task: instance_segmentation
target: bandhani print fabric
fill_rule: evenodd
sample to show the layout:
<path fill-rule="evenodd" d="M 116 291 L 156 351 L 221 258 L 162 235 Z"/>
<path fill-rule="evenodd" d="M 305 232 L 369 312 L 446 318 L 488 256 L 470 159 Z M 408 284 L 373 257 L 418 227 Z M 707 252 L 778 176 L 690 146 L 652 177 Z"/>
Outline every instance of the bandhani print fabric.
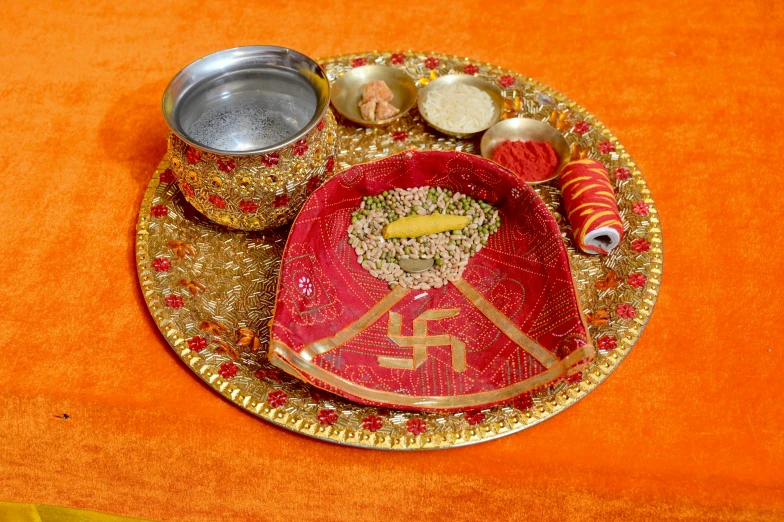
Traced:
<path fill-rule="evenodd" d="M 460 152 L 408 152 L 353 167 L 333 178 L 313 193 L 293 224 L 283 258 L 271 326 L 270 361 L 287 372 L 318 387 L 357 402 L 411 410 L 440 411 L 484 407 L 505 402 L 581 370 L 593 360 L 595 352 L 580 309 L 566 251 L 557 224 L 536 193 L 507 170 L 485 159 Z M 484 247 L 470 259 L 461 279 L 437 289 L 424 290 L 390 287 L 363 268 L 348 241 L 347 229 L 363 198 L 396 188 L 414 188 L 423 186 L 440 187 L 487 201 L 500 211 L 501 226 Z"/>

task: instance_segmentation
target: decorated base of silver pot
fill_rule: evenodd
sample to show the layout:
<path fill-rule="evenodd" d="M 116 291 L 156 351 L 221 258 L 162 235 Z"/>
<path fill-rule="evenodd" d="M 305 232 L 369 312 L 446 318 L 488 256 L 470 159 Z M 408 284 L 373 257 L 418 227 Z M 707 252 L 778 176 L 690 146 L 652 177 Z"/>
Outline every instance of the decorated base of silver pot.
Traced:
<path fill-rule="evenodd" d="M 203 151 L 186 143 L 174 133 L 169 133 L 168 146 L 172 170 L 183 195 L 197 210 L 216 223 L 235 229 L 255 231 L 281 226 L 292 221 L 310 193 L 335 173 L 335 156 L 337 148 L 336 123 L 331 111 L 327 111 L 323 119 L 303 138 L 273 152 L 255 155 L 232 156 Z"/>

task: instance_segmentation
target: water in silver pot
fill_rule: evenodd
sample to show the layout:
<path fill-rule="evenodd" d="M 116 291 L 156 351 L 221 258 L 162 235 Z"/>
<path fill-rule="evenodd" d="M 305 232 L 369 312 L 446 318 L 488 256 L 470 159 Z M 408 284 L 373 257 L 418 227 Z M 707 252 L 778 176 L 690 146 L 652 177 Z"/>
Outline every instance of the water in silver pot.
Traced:
<path fill-rule="evenodd" d="M 193 141 L 211 148 L 229 152 L 239 152 L 271 147 L 284 142 L 305 127 L 315 114 L 318 102 L 316 91 L 307 79 L 299 73 L 283 68 L 271 66 L 233 72 L 196 86 L 193 91 L 187 94 L 175 116 L 179 121 L 181 127 Z"/>

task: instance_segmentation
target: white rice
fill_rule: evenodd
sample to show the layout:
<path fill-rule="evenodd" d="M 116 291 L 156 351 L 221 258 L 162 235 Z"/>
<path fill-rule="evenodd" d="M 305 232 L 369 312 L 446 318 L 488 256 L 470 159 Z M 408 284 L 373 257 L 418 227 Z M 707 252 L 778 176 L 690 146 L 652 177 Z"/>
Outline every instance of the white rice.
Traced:
<path fill-rule="evenodd" d="M 490 95 L 477 87 L 456 83 L 433 87 L 428 93 L 422 107 L 425 118 L 435 126 L 451 132 L 462 133 L 480 132 L 490 126 L 495 115 L 495 107 Z"/>

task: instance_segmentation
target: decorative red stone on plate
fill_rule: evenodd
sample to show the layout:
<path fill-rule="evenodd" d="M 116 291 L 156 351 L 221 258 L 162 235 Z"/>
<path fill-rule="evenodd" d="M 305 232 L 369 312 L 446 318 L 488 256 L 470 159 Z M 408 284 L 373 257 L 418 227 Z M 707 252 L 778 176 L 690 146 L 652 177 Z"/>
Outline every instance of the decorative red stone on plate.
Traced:
<path fill-rule="evenodd" d="M 336 412 L 332 409 L 327 408 L 323 408 L 318 413 L 317 417 L 320 423 L 326 425 L 333 425 L 338 420 L 338 416 Z"/>
<path fill-rule="evenodd" d="M 270 153 L 262 156 L 261 159 L 261 163 L 265 166 L 269 168 L 278 165 L 279 161 L 279 153 Z"/>
<path fill-rule="evenodd" d="M 217 208 L 223 209 L 226 207 L 226 203 L 224 199 L 217 195 L 212 194 L 214 195 L 210 195 L 208 199 L 211 204 Z"/>
<path fill-rule="evenodd" d="M 187 341 L 189 349 L 195 352 L 199 352 L 208 346 L 208 342 L 204 337 L 200 336 L 195 336 Z"/>
<path fill-rule="evenodd" d="M 186 151 L 186 156 L 189 163 L 194 164 L 198 163 L 201 157 L 200 151 L 192 147 L 188 147 Z"/>
<path fill-rule="evenodd" d="M 182 297 L 176 294 L 171 294 L 165 298 L 165 301 L 168 306 L 175 309 L 181 308 L 184 304 Z"/>
<path fill-rule="evenodd" d="M 515 83 L 516 80 L 515 80 L 514 76 L 510 75 L 504 75 L 499 78 L 499 82 L 503 87 L 507 88 L 511 86 Z"/>
<path fill-rule="evenodd" d="M 636 310 L 633 306 L 627 303 L 622 303 L 617 306 L 616 313 L 618 316 L 627 319 L 631 319 L 635 317 Z"/>
<path fill-rule="evenodd" d="M 598 348 L 603 351 L 608 351 L 612 350 L 616 348 L 617 344 L 616 340 L 612 337 L 606 336 L 602 336 L 597 339 Z"/>
<path fill-rule="evenodd" d="M 643 201 L 638 201 L 633 204 L 632 211 L 636 214 L 642 216 L 646 216 L 649 212 L 649 205 Z"/>
<path fill-rule="evenodd" d="M 424 63 L 426 67 L 430 69 L 434 69 L 439 66 L 439 61 L 437 58 L 430 56 L 425 59 Z"/>
<path fill-rule="evenodd" d="M 271 407 L 276 408 L 284 405 L 287 403 L 288 397 L 286 393 L 280 390 L 275 390 L 270 392 L 267 398 L 267 402 Z"/>
<path fill-rule="evenodd" d="M 382 428 L 384 422 L 382 418 L 375 415 L 370 415 L 362 419 L 363 428 L 371 432 L 375 432 Z"/>
<path fill-rule="evenodd" d="M 276 196 L 273 201 L 273 206 L 277 208 L 285 207 L 289 204 L 290 198 L 287 194 L 282 194 Z"/>
<path fill-rule="evenodd" d="M 427 431 L 427 426 L 425 422 L 421 418 L 415 417 L 416 418 L 409 419 L 406 424 L 407 426 L 407 430 L 413 435 L 417 436 Z"/>
<path fill-rule="evenodd" d="M 393 133 L 392 131 L 392 136 L 393 140 L 397 142 L 401 142 L 406 140 L 409 134 L 405 131 L 394 131 Z"/>
<path fill-rule="evenodd" d="M 615 146 L 612 142 L 608 141 L 603 141 L 598 144 L 598 148 L 603 154 L 607 154 L 611 152 L 615 151 Z"/>
<path fill-rule="evenodd" d="M 229 173 L 233 171 L 235 169 L 236 165 L 234 161 L 232 160 L 228 160 L 225 162 L 218 160 L 218 169 L 223 172 Z"/>
<path fill-rule="evenodd" d="M 404 63 L 405 61 L 405 56 L 401 53 L 393 53 L 390 58 L 390 63 L 394 64 L 395 65 L 400 65 Z"/>
<path fill-rule="evenodd" d="M 582 135 L 586 133 L 590 130 L 590 126 L 587 122 L 583 121 L 580 121 L 574 125 L 573 130 L 576 134 Z"/>
<path fill-rule="evenodd" d="M 168 209 L 166 206 L 162 205 L 155 205 L 150 208 L 150 212 L 153 217 L 163 217 L 167 215 L 168 213 Z"/>
<path fill-rule="evenodd" d="M 153 269 L 158 272 L 167 272 L 171 267 L 171 263 L 169 259 L 165 257 L 158 257 L 153 260 L 152 265 Z"/>
<path fill-rule="evenodd" d="M 514 400 L 511 404 L 513 407 L 519 410 L 524 411 L 530 408 L 534 405 L 533 399 L 531 393 L 525 393 Z"/>
<path fill-rule="evenodd" d="M 194 197 L 195 193 L 191 185 L 187 182 L 182 182 L 181 185 L 181 189 L 185 195 L 189 197 Z"/>
<path fill-rule="evenodd" d="M 302 139 L 297 141 L 294 145 L 292 149 L 295 155 L 302 156 L 305 154 L 308 149 L 308 145 L 306 140 Z"/>
<path fill-rule="evenodd" d="M 650 246 L 649 242 L 644 239 L 639 238 L 632 241 L 632 249 L 637 252 L 640 253 L 648 252 L 650 250 Z"/>
<path fill-rule="evenodd" d="M 625 167 L 619 167 L 615 169 L 614 174 L 616 180 L 624 180 L 628 179 L 631 175 L 629 169 Z"/>
<path fill-rule="evenodd" d="M 476 65 L 472 64 L 466 64 L 463 69 L 464 74 L 474 75 L 478 73 L 479 69 Z"/>
<path fill-rule="evenodd" d="M 312 193 L 314 190 L 320 186 L 321 182 L 318 176 L 313 176 L 308 181 L 306 189 L 308 193 Z"/>
<path fill-rule="evenodd" d="M 249 213 L 255 212 L 258 208 L 258 204 L 252 201 L 246 200 L 247 201 L 242 201 L 239 206 L 239 207 L 242 212 Z"/>
<path fill-rule="evenodd" d="M 358 57 L 353 59 L 351 64 L 353 68 L 360 67 L 366 65 L 367 65 L 367 61 L 365 57 Z"/>
<path fill-rule="evenodd" d="M 228 379 L 236 376 L 238 371 L 238 367 L 232 362 L 228 362 L 220 365 L 218 372 L 221 376 Z"/>
<path fill-rule="evenodd" d="M 485 417 L 484 413 L 480 411 L 472 411 L 466 413 L 465 418 L 467 422 L 471 425 L 475 425 L 480 424 L 484 421 Z"/>
<path fill-rule="evenodd" d="M 634 273 L 630 274 L 627 281 L 629 285 L 635 288 L 640 288 L 644 287 L 647 281 L 647 277 L 641 273 Z"/>
<path fill-rule="evenodd" d="M 162 183 L 170 183 L 174 181 L 175 179 L 174 175 L 171 169 L 167 169 L 162 172 L 161 173 L 159 179 L 161 184 Z"/>

